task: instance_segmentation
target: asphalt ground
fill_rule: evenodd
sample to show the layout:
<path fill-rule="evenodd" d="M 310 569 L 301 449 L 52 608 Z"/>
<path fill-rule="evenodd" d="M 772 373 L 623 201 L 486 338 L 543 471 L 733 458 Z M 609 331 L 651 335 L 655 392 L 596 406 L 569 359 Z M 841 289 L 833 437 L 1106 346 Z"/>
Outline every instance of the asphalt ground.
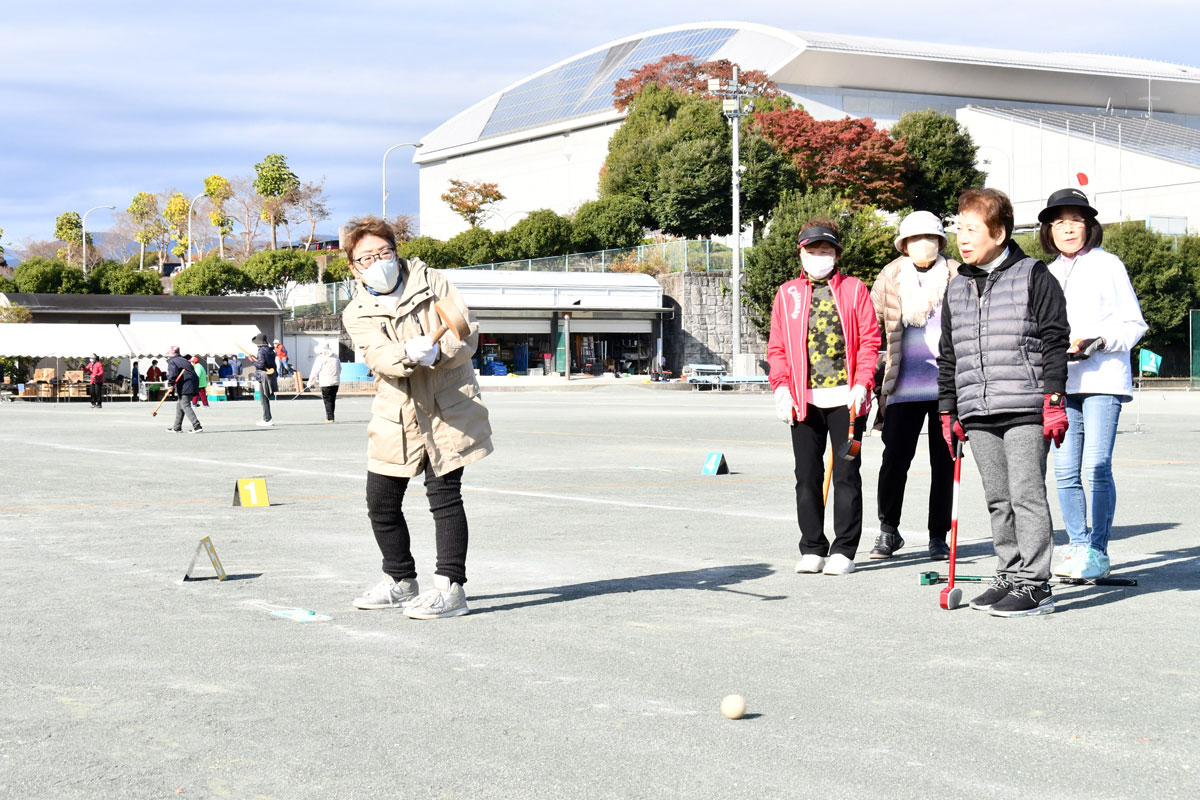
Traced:
<path fill-rule="evenodd" d="M 709 798 L 744 797 L 965 798 L 1193 798 L 1200 795 L 1200 399 L 1187 393 L 1147 394 L 1135 434 L 1135 406 L 1125 406 L 1114 460 L 1120 495 L 1111 552 L 1115 574 L 1139 579 L 1136 588 L 1058 587 L 1056 614 L 1002 620 L 968 608 L 941 611 L 936 586 L 919 586 L 925 559 L 924 509 L 929 470 L 919 456 L 910 476 L 904 550 L 887 562 L 869 562 L 881 441 L 864 443 L 865 528 L 856 575 L 796 575 L 797 543 L 788 437 L 766 394 L 667 392 L 624 386 L 589 391 L 488 393 L 497 452 L 465 472 L 471 535 L 467 617 L 418 623 L 395 611 L 356 611 L 350 601 L 379 578 L 379 559 L 364 508 L 366 397 L 342 400 L 337 424 L 325 426 L 319 401 L 276 401 L 276 428 L 256 429 L 257 403 L 231 402 L 200 410 L 204 435 L 169 434 L 147 404 L 0 404 L 0 598 L 4 633 L 0 656 L 0 798 Z M 963 467 L 960 574 L 990 574 L 994 563 L 979 477 L 969 456 Z M 422 580 L 432 580 L 433 528 L 417 479 L 407 506 Z M 210 536 L 230 578 L 179 583 L 201 537 Z M 265 477 L 270 508 L 232 507 L 234 480 Z M 719 714 L 720 699 L 731 692 L 748 698 L 748 718 L 731 722 Z M 713 478 L 699 474 L 708 452 L 723 451 L 734 473 Z M 297 622 L 271 614 L 288 608 L 315 612 L 329 621 Z"/>

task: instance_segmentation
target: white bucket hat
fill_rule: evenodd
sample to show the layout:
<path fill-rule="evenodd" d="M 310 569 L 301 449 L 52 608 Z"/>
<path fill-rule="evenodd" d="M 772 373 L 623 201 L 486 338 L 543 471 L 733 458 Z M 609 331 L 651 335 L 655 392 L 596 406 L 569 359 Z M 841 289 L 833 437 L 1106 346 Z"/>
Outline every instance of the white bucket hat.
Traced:
<path fill-rule="evenodd" d="M 941 241 L 941 249 L 945 248 L 948 242 L 942 223 L 938 217 L 929 211 L 915 211 L 906 216 L 900 224 L 899 233 L 894 242 L 896 250 L 903 254 L 907 254 L 902 245 L 907 238 L 922 235 L 933 235 L 939 237 Z"/>

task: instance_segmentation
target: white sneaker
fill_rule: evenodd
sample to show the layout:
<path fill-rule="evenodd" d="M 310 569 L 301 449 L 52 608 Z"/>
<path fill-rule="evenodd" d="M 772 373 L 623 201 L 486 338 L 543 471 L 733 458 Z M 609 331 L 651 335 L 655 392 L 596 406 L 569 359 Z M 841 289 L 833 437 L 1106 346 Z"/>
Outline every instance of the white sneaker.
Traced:
<path fill-rule="evenodd" d="M 1071 543 L 1055 548 L 1055 554 L 1057 557 L 1057 564 L 1052 570 L 1052 575 L 1063 577 L 1071 577 L 1073 569 L 1073 563 L 1076 558 L 1086 554 L 1087 547 Z"/>
<path fill-rule="evenodd" d="M 363 610 L 371 610 L 402 607 L 419 595 L 418 582 L 414 579 L 405 579 L 397 582 L 389 576 L 385 575 L 382 580 L 371 589 L 353 601 L 353 607 Z"/>
<path fill-rule="evenodd" d="M 795 572 L 805 574 L 816 574 L 821 572 L 825 565 L 826 559 L 815 554 L 804 554 L 796 565 Z"/>
<path fill-rule="evenodd" d="M 255 424 L 260 427 L 273 427 L 273 421 L 267 420 L 261 420 Z"/>
<path fill-rule="evenodd" d="M 823 571 L 824 575 L 846 575 L 854 572 L 856 568 L 854 562 L 847 557 L 841 554 L 833 554 L 828 559 Z"/>
<path fill-rule="evenodd" d="M 469 610 L 466 601 L 465 592 L 460 584 L 450 582 L 449 578 L 434 574 L 434 588 L 422 593 L 405 605 L 403 612 L 408 618 L 424 620 L 453 617 L 467 614 Z"/>

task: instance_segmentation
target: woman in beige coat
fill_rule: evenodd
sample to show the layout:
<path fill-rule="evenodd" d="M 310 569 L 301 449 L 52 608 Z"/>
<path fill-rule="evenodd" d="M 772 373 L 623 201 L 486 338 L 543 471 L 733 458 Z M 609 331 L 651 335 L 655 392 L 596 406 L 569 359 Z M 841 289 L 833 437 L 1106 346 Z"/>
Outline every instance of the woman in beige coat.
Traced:
<path fill-rule="evenodd" d="M 343 323 L 375 377 L 376 395 L 368 428 L 367 512 L 383 559 L 384 579 L 353 602 L 360 609 L 403 608 L 406 616 L 420 620 L 456 616 L 468 613 L 464 590 L 468 529 L 461 493 L 463 468 L 492 452 L 491 430 L 471 360 L 478 342 L 478 325 L 453 284 L 418 260 L 397 259 L 394 231 L 384 220 L 368 218 L 353 224 L 342 244 L 352 272 L 362 287 L 343 313 Z M 422 472 L 435 527 L 437 560 L 432 589 L 420 594 L 402 504 L 409 480 Z M 448 299 L 470 323 L 470 333 L 463 342 L 448 333 L 436 342 L 429 335 L 440 323 L 433 304 Z"/>
<path fill-rule="evenodd" d="M 880 532 L 869 558 L 885 560 L 904 545 L 899 528 L 908 470 L 914 457 L 922 428 L 926 428 L 931 472 L 931 484 L 928 508 L 929 558 L 944 561 L 950 552 L 945 539 L 950 527 L 953 464 L 942 438 L 937 403 L 937 356 L 940 337 L 941 306 L 949 280 L 957 273 L 958 264 L 940 255 L 948 242 L 939 218 L 927 211 L 916 211 L 904 218 L 894 245 L 902 255 L 886 266 L 875 281 L 871 294 L 885 345 L 881 354 L 885 371 L 880 386 L 880 411 L 883 415 L 883 451 L 877 491 Z"/>

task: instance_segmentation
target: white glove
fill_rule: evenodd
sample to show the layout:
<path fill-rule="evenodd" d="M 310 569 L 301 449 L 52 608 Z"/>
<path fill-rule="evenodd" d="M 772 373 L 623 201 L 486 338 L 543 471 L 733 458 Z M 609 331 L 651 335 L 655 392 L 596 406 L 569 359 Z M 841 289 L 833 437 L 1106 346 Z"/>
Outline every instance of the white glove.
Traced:
<path fill-rule="evenodd" d="M 861 385 L 856 385 L 851 388 L 849 400 L 847 402 L 847 408 L 862 410 L 864 406 L 867 396 L 867 390 L 865 386 Z"/>
<path fill-rule="evenodd" d="M 406 354 L 409 360 L 429 367 L 437 357 L 438 347 L 427 334 L 409 339 L 405 343 Z"/>
<path fill-rule="evenodd" d="M 783 422 L 794 424 L 795 421 L 793 413 L 794 409 L 794 402 L 789 390 L 787 387 L 781 386 L 774 391 L 775 404 L 778 417 Z"/>

